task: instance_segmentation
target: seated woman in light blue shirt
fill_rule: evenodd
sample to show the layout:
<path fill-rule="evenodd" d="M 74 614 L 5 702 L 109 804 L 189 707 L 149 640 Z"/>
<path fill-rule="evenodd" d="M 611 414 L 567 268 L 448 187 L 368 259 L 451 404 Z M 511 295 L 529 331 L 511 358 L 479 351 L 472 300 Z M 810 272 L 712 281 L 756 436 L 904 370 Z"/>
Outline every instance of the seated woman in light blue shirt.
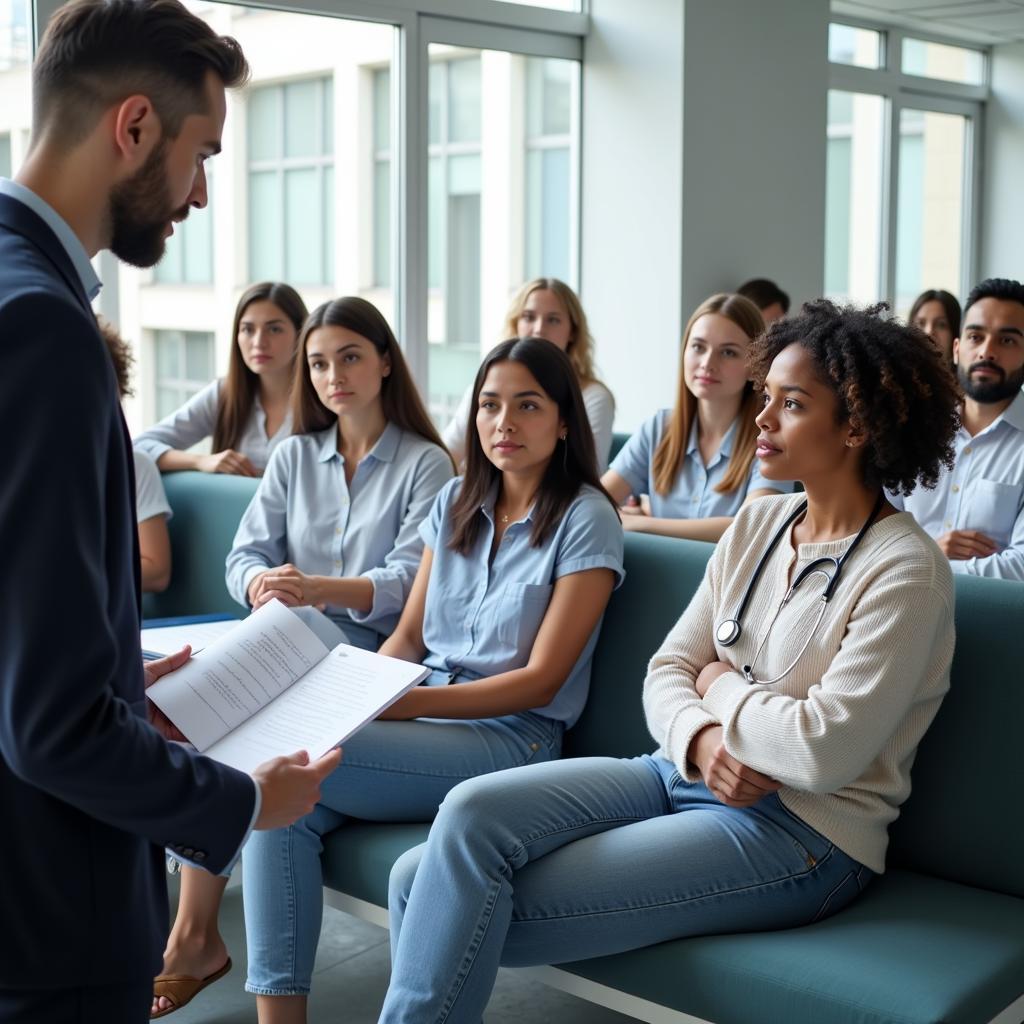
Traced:
<path fill-rule="evenodd" d="M 674 537 L 717 542 L 743 504 L 759 496 L 791 492 L 792 484 L 764 480 L 754 459 L 757 430 L 754 420 L 760 409 L 760 395 L 754 391 L 747 367 L 749 345 L 764 329 L 764 322 L 755 304 L 736 294 L 718 294 L 703 302 L 689 319 L 684 337 L 676 408 L 660 410 L 632 435 L 601 480 L 606 488 L 620 504 L 635 495 L 633 502 L 623 507 L 625 529 Z"/>
<path fill-rule="evenodd" d="M 343 763 L 325 782 L 317 809 L 289 829 L 252 834 L 243 859 L 250 992 L 256 993 L 260 1020 L 303 1019 L 320 929 L 322 836 L 352 818 L 382 821 L 429 821 L 447 792 L 461 780 L 497 770 L 559 757 L 563 730 L 579 716 L 587 696 L 591 658 L 604 608 L 622 574 L 623 539 L 615 506 L 597 480 L 593 439 L 576 375 L 567 356 L 549 341 L 517 338 L 499 345 L 485 360 L 474 383 L 475 430 L 469 439 L 465 476 L 442 489 L 420 531 L 426 546 L 410 597 L 394 634 L 380 647 L 383 654 L 424 663 L 433 670 L 427 684 L 413 690 L 345 744 Z"/>
<path fill-rule="evenodd" d="M 394 627 L 412 587 L 424 545 L 418 531 L 440 489 L 454 476 L 454 466 L 427 414 L 394 335 L 378 309 L 361 298 L 349 297 L 322 304 L 309 316 L 301 331 L 292 398 L 296 434 L 275 448 L 260 485 L 240 523 L 227 563 L 227 588 L 240 603 L 258 607 L 273 597 L 294 608 L 330 648 L 344 642 L 374 651 Z M 163 979 L 184 974 L 200 985 L 230 962 L 216 922 L 226 879 L 183 866 L 180 906 L 165 954 L 164 967 L 154 986 L 154 1012 L 164 1011 L 180 995 L 181 984 Z"/>
<path fill-rule="evenodd" d="M 249 287 L 239 299 L 234 316 L 228 373 L 225 378 L 212 381 L 182 406 L 134 439 L 134 446 L 151 457 L 161 471 L 190 470 L 255 477 L 261 475 L 275 446 L 292 434 L 290 396 L 298 334 L 308 313 L 300 295 L 286 283 L 264 282 Z M 207 455 L 186 450 L 210 437 L 212 451 Z"/>

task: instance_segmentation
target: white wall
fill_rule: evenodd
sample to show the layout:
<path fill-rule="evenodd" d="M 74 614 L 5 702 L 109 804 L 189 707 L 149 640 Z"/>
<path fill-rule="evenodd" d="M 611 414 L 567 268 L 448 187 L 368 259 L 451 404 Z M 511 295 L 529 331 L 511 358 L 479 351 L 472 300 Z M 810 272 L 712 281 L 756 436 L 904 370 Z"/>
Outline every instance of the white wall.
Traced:
<path fill-rule="evenodd" d="M 591 0 L 592 29 L 585 43 L 583 82 L 581 219 L 581 295 L 595 339 L 598 368 L 617 399 L 616 429 L 633 429 L 654 407 L 672 403 L 676 358 L 681 327 L 682 119 L 682 74 L 683 8 L 676 0 Z"/>
<path fill-rule="evenodd" d="M 582 297 L 596 337 L 599 366 L 617 398 L 616 429 L 631 430 L 657 407 L 674 402 L 680 337 L 691 310 L 712 292 L 732 289 L 750 276 L 774 277 L 798 304 L 823 290 L 828 6 L 816 0 L 767 3 L 762 0 L 592 0 L 593 31 L 586 44 L 584 72 L 582 246 Z"/>
<path fill-rule="evenodd" d="M 996 276 L 1024 280 L 1024 254 L 1021 250 L 1021 236 L 1024 229 L 1024 43 L 993 47 L 992 64 L 991 98 L 987 106 L 985 130 L 985 159 L 982 178 L 983 198 L 981 219 L 980 278 Z"/>

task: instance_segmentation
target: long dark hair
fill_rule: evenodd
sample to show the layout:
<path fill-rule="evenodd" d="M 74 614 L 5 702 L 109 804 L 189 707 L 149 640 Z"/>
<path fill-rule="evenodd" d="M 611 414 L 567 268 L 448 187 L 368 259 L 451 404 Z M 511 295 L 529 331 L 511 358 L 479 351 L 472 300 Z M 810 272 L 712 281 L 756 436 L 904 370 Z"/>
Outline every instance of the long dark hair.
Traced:
<path fill-rule="evenodd" d="M 544 472 L 536 498 L 530 545 L 538 548 L 555 528 L 584 485 L 589 485 L 603 493 L 617 513 L 615 502 L 602 486 L 598 474 L 593 436 L 582 397 L 578 375 L 569 357 L 552 342 L 534 338 L 512 338 L 496 346 L 483 361 L 476 376 L 466 431 L 466 469 L 459 494 L 452 508 L 452 536 L 449 547 L 464 556 L 471 550 L 479 534 L 482 519 L 481 506 L 501 473 L 484 452 L 475 423 L 480 393 L 492 365 L 507 361 L 520 363 L 531 373 L 544 393 L 556 403 L 566 431 L 566 439 L 559 442 Z"/>
<path fill-rule="evenodd" d="M 956 298 L 950 292 L 939 289 L 930 289 L 921 293 L 915 300 L 908 314 L 907 323 L 911 326 L 916 326 L 915 322 L 921 308 L 927 303 L 933 301 L 939 302 L 943 309 L 954 340 L 960 336 L 961 318 L 961 308 Z"/>
<path fill-rule="evenodd" d="M 307 316 L 306 306 L 298 292 L 287 284 L 276 282 L 261 282 L 250 287 L 244 292 L 237 303 L 233 322 L 231 351 L 228 371 L 219 398 L 217 416 L 212 438 L 212 450 L 216 452 L 237 448 L 252 411 L 259 387 L 259 376 L 245 365 L 238 342 L 241 321 L 247 308 L 254 302 L 267 301 L 278 307 L 299 333 Z"/>
<path fill-rule="evenodd" d="M 381 391 L 382 411 L 387 421 L 415 434 L 447 451 L 425 408 L 398 343 L 387 321 L 375 306 L 361 297 L 349 296 L 322 303 L 309 315 L 299 334 L 292 391 L 293 433 L 298 434 L 321 431 L 337 423 L 337 416 L 320 401 L 311 380 L 305 355 L 307 342 L 311 334 L 320 327 L 335 326 L 352 331 L 372 344 L 379 355 L 390 360 L 390 374 L 382 380 Z"/>

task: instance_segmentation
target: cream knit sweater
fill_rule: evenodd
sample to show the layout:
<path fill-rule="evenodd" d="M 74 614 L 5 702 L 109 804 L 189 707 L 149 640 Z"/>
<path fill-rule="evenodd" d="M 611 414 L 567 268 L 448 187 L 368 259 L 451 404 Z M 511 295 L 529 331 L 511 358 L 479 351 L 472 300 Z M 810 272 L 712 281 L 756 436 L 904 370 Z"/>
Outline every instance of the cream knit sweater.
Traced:
<path fill-rule="evenodd" d="M 698 592 L 651 661 L 643 689 L 648 728 L 660 746 L 659 754 L 673 762 L 691 783 L 701 777 L 685 759 L 693 736 L 706 725 L 721 724 L 727 750 L 741 762 L 784 783 L 778 796 L 790 810 L 849 855 L 878 873 L 884 870 L 888 826 L 910 791 L 910 771 L 918 744 L 930 724 L 948 687 L 954 640 L 952 575 L 946 559 L 909 513 L 898 513 L 873 524 L 845 567 L 816 636 L 791 673 L 773 686 L 748 684 L 740 671 L 722 673 L 702 700 L 693 686 L 698 674 L 709 662 L 721 660 L 738 668 L 750 662 L 787 590 L 789 574 L 821 555 L 842 556 L 853 538 L 794 547 L 787 536 L 780 541 L 761 575 L 742 620 L 743 634 L 732 648 L 719 648 L 714 638 L 716 624 L 735 615 L 756 566 L 779 527 L 806 496 L 797 494 L 758 499 L 744 508 L 718 544 Z M 817 616 L 825 580 L 819 576 L 808 577 L 776 622 L 753 671 L 758 679 L 770 679 L 782 672 L 799 652 Z"/>

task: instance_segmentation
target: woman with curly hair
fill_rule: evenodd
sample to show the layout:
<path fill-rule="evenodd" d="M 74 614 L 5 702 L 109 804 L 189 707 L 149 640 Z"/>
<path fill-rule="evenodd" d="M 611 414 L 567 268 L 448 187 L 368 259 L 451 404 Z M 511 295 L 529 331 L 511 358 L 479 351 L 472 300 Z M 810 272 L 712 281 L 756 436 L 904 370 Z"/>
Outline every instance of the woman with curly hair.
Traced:
<path fill-rule="evenodd" d="M 388 1023 L 444 1019 L 451 1024 L 480 1021 L 499 965 L 543 964 L 600 956 L 688 935 L 801 926 L 840 911 L 885 867 L 887 832 L 910 788 L 909 765 L 948 687 L 954 640 L 952 578 L 946 559 L 910 515 L 894 510 L 883 491 L 932 484 L 951 459 L 958 393 L 942 355 L 921 333 L 878 314 L 818 301 L 754 342 L 751 366 L 763 395 L 756 454 L 767 479 L 800 479 L 807 493 L 766 498 L 743 508 L 712 554 L 703 583 L 651 663 L 643 694 L 648 725 L 661 748 L 633 759 L 578 758 L 503 771 L 458 785 L 444 800 L 426 843 L 398 860 L 391 875 L 392 981 L 380 1019 Z"/>

